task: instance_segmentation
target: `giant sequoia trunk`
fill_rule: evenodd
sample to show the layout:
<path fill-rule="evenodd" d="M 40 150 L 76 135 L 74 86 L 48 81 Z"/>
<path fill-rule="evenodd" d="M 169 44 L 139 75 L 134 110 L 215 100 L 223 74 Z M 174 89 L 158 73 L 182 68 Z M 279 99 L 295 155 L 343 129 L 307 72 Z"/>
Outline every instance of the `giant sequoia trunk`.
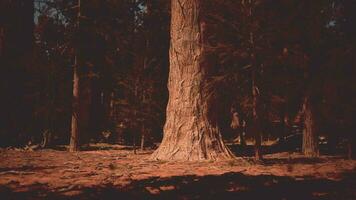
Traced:
<path fill-rule="evenodd" d="M 201 4 L 202 0 L 174 0 L 170 3 L 172 7 L 171 30 L 170 67 L 168 87 L 169 91 L 169 100 L 167 108 L 167 115 L 163 140 L 158 149 L 153 154 L 151 158 L 161 160 L 212 160 L 232 158 L 233 156 L 224 144 L 219 129 L 217 122 L 217 111 L 212 111 L 212 101 L 208 97 L 206 87 L 206 83 L 212 67 L 206 62 L 204 62 L 205 54 L 203 33 L 205 27 L 201 17 Z"/>
<path fill-rule="evenodd" d="M 308 157 L 314 157 L 318 156 L 318 138 L 316 132 L 315 119 L 313 106 L 310 100 L 310 96 L 308 95 L 307 95 L 304 100 L 303 106 L 304 118 L 303 140 L 302 147 L 303 154 Z"/>

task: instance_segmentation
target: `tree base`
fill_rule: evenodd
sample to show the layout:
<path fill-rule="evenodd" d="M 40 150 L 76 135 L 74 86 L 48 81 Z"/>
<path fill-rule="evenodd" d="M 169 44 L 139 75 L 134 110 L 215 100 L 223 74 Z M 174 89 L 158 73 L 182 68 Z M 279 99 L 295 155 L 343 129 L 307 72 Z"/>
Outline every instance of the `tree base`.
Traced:
<path fill-rule="evenodd" d="M 319 157 L 319 152 L 311 151 L 303 151 L 304 156 L 310 158 L 314 158 Z"/>
<path fill-rule="evenodd" d="M 172 146 L 172 143 L 166 144 L 162 142 L 158 149 L 149 157 L 153 160 L 177 161 L 203 161 L 210 160 L 214 161 L 221 160 L 228 160 L 236 158 L 231 151 L 222 143 L 217 146 L 213 149 L 206 148 L 206 145 L 198 146 L 194 145 L 190 148 L 186 146 Z"/>

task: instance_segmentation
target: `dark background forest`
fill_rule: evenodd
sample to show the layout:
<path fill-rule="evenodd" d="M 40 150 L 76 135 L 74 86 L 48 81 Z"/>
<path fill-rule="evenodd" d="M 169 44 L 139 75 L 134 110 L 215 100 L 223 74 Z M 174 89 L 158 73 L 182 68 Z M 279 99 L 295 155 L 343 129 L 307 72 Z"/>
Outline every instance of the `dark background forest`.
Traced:
<path fill-rule="evenodd" d="M 2 76 L 1 91 L 7 94 L 1 100 L 1 141 L 2 145 L 25 145 L 30 141 L 34 143 L 40 143 L 46 135 L 47 145 L 69 142 L 72 106 L 73 74 L 73 66 L 77 65 L 80 69 L 81 89 L 80 106 L 84 113 L 82 115 L 83 133 L 81 137 L 81 143 L 87 143 L 91 140 L 98 140 L 103 138 L 102 132 L 111 133 L 110 138 L 122 130 L 135 134 L 142 131 L 149 131 L 158 140 L 164 121 L 164 112 L 167 99 L 167 91 L 166 87 L 168 66 L 169 28 L 169 9 L 168 1 L 158 1 L 152 2 L 148 5 L 142 1 L 85 1 L 80 7 L 82 16 L 78 19 L 78 1 L 2 1 L 1 10 L 1 71 Z M 116 138 L 109 141 L 116 142 Z"/>
<path fill-rule="evenodd" d="M 1 99 L 0 130 L 1 146 L 23 146 L 29 144 L 40 144 L 44 147 L 59 144 L 69 144 L 73 108 L 80 111 L 80 145 L 95 141 L 104 141 L 114 143 L 138 143 L 143 135 L 147 144 L 161 142 L 168 94 L 167 85 L 169 66 L 170 1 L 160 0 L 151 1 L 132 0 L 84 1 L 78 5 L 78 1 L 64 0 L 19 1 L 1 0 L 0 39 L 1 73 Z M 252 137 L 249 130 L 253 120 L 253 109 L 258 109 L 261 136 L 265 138 L 276 138 L 288 135 L 303 128 L 303 105 L 308 102 L 313 118 L 313 131 L 322 136 L 327 136 L 334 145 L 344 139 L 351 143 L 355 130 L 354 120 L 355 116 L 355 27 L 355 2 L 351 0 L 336 1 L 330 0 L 306 1 L 206 1 L 204 9 L 208 30 L 206 36 L 209 62 L 214 63 L 217 71 L 210 81 L 213 93 L 225 107 L 219 111 L 219 122 L 224 139 L 236 138 L 239 132 L 236 127 L 244 127 L 247 137 Z M 77 67 L 80 80 L 78 102 L 73 97 L 73 74 Z M 254 104 L 252 81 L 258 90 L 258 104 Z M 230 124 L 233 114 L 238 115 L 234 130 Z"/>
<path fill-rule="evenodd" d="M 161 199 L 219 199 L 223 198 L 258 199 L 356 199 L 355 164 L 356 105 L 356 0 L 0 0 L 0 198 L 9 199 Z"/>

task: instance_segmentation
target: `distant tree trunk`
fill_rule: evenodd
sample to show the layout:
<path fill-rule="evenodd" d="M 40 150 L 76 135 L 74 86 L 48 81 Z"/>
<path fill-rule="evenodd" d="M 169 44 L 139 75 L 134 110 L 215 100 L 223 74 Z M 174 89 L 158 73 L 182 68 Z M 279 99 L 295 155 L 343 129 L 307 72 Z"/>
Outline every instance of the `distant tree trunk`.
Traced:
<path fill-rule="evenodd" d="M 134 154 L 138 153 L 136 151 L 136 137 L 137 133 L 134 133 L 133 136 L 133 148 Z"/>
<path fill-rule="evenodd" d="M 347 151 L 348 155 L 348 159 L 354 159 L 356 158 L 355 153 L 355 137 L 353 135 L 354 131 L 355 133 L 355 129 L 356 128 L 352 127 L 349 133 L 348 133 L 349 135 L 347 149 L 348 149 Z M 352 124 L 351 126 L 356 126 L 353 124 Z"/>
<path fill-rule="evenodd" d="M 245 147 L 246 145 L 245 135 L 246 133 L 246 121 L 242 119 L 240 122 L 241 126 L 240 137 L 240 143 L 241 147 Z"/>
<path fill-rule="evenodd" d="M 79 102 L 80 96 L 79 92 L 80 88 L 79 81 L 80 80 L 79 76 L 78 57 L 78 48 L 77 50 L 77 54 L 75 58 L 75 63 L 73 69 L 73 86 L 72 91 L 73 89 L 72 106 L 72 111 L 71 128 L 71 132 L 69 150 L 70 152 L 74 152 L 79 151 L 79 144 L 80 146 L 79 139 L 79 133 L 80 129 L 79 122 L 79 108 L 80 100 Z M 78 0 L 78 17 L 77 21 L 78 25 L 78 29 L 79 29 L 80 21 L 80 0 Z"/>
<path fill-rule="evenodd" d="M 73 77 L 73 88 L 72 111 L 71 130 L 70 144 L 69 149 L 70 152 L 74 152 L 79 150 L 79 130 L 80 132 L 79 125 L 79 103 L 80 105 L 79 98 L 80 98 L 79 91 L 79 78 L 78 71 L 77 62 L 76 60 L 73 71 L 74 76 Z"/>
<path fill-rule="evenodd" d="M 308 95 L 307 95 L 304 100 L 303 107 L 304 120 L 303 137 L 302 151 L 305 156 L 310 157 L 314 157 L 318 156 L 318 139 L 316 131 L 314 111 L 313 106 L 310 100 L 310 96 Z"/>
<path fill-rule="evenodd" d="M 262 138 L 261 131 L 261 126 L 260 119 L 258 115 L 259 96 L 258 89 L 256 83 L 256 69 L 253 69 L 252 76 L 252 94 L 253 98 L 252 103 L 252 125 L 251 129 L 255 140 L 255 160 L 259 161 L 262 160 L 261 143 L 262 143 L 261 136 Z"/>
<path fill-rule="evenodd" d="M 102 102 L 104 109 L 104 114 L 103 118 L 104 120 L 103 125 L 104 130 L 111 130 L 113 127 L 113 123 L 115 116 L 114 117 L 115 105 L 114 107 L 115 94 L 111 90 L 105 89 L 102 94 L 103 98 Z"/>
<path fill-rule="evenodd" d="M 49 130 L 47 130 L 43 132 L 43 137 L 41 145 L 41 148 L 46 148 L 51 146 L 52 144 L 52 132 Z"/>
<path fill-rule="evenodd" d="M 88 74 L 88 68 L 84 69 L 82 65 L 81 57 L 81 53 L 77 47 L 76 52 L 75 61 L 73 69 L 73 87 L 72 110 L 71 133 L 69 149 L 70 153 L 71 152 L 79 151 L 82 137 L 81 134 L 85 131 L 87 131 L 88 125 L 88 119 L 89 115 L 88 112 L 89 106 L 91 99 L 91 90 L 88 76 L 83 76 Z M 81 32 L 80 22 L 81 18 L 81 0 L 78 0 L 78 7 L 77 26 L 78 32 Z"/>
<path fill-rule="evenodd" d="M 201 17 L 201 4 L 202 0 L 171 0 L 171 36 L 170 59 L 170 67 L 168 87 L 169 91 L 169 100 L 167 108 L 167 115 L 163 139 L 158 149 L 152 154 L 152 159 L 163 160 L 213 160 L 233 158 L 232 154 L 223 142 L 217 122 L 217 111 L 213 111 L 212 103 L 205 86 L 212 66 L 205 59 L 204 39 L 203 36 L 205 25 Z"/>
<path fill-rule="evenodd" d="M 240 146 L 244 146 L 246 145 L 244 136 L 245 126 L 244 121 L 241 116 L 236 112 L 232 112 L 232 117 L 230 126 L 233 130 L 237 132 L 239 137 L 240 142 Z"/>
<path fill-rule="evenodd" d="M 239 118 L 240 120 L 240 118 L 237 112 L 233 110 L 232 110 L 231 114 L 232 114 L 230 126 L 230 128 L 237 132 L 238 132 L 238 131 L 241 126 Z"/>
<path fill-rule="evenodd" d="M 353 159 L 353 157 L 352 152 L 353 154 L 352 149 L 352 143 L 350 140 L 348 143 L 348 159 Z"/>
<path fill-rule="evenodd" d="M 141 139 L 141 145 L 140 146 L 142 147 L 140 148 L 142 152 L 144 149 L 145 138 L 145 134 L 143 133 L 142 132 Z"/>
<path fill-rule="evenodd" d="M 287 111 L 286 110 L 288 109 L 283 109 L 283 111 L 281 113 L 280 117 L 281 129 L 282 133 L 281 133 L 283 137 L 288 135 L 289 133 L 289 123 Z"/>

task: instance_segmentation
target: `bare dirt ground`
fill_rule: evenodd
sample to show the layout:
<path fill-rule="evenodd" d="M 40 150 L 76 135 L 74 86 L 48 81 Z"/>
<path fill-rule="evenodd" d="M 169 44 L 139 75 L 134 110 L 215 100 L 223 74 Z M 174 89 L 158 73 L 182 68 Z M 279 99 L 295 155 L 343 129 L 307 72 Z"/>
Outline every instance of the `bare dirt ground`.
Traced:
<path fill-rule="evenodd" d="M 297 199 L 301 200 L 314 199 L 356 199 L 356 161 L 346 160 L 340 157 L 332 156 L 322 156 L 317 159 L 307 159 L 299 154 L 282 153 L 266 155 L 263 163 L 257 164 L 253 162 L 252 158 L 247 157 L 229 161 L 211 162 L 165 162 L 148 160 L 152 150 L 139 151 L 135 155 L 132 150 L 124 146 L 114 145 L 109 148 L 95 148 L 77 153 L 55 150 L 22 151 L 16 150 L 1 150 L 0 157 L 0 199 L 6 200 L 11 199 L 233 199 Z"/>

